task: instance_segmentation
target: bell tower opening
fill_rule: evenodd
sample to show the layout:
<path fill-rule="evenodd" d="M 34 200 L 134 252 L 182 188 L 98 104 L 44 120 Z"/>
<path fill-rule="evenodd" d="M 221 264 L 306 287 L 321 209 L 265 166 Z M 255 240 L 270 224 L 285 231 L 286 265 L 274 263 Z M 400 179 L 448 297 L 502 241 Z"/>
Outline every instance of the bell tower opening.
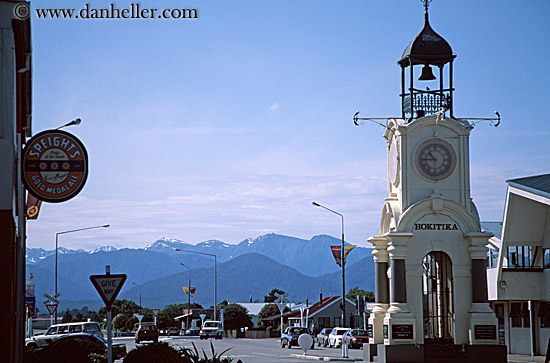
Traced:
<path fill-rule="evenodd" d="M 446 253 L 438 251 L 432 251 L 425 256 L 422 263 L 423 269 L 423 307 L 424 337 L 425 344 L 434 343 L 454 343 L 454 303 L 453 290 L 452 263 L 449 257 Z"/>

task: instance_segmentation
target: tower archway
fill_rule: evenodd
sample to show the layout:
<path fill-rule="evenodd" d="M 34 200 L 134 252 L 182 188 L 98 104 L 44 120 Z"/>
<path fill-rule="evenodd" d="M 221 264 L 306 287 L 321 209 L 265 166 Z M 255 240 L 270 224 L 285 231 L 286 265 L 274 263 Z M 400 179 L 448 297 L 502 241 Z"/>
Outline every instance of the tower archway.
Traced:
<path fill-rule="evenodd" d="M 423 305 L 424 337 L 425 343 L 454 342 L 454 300 L 453 291 L 452 262 L 448 255 L 444 252 L 438 251 L 432 251 L 423 258 Z"/>

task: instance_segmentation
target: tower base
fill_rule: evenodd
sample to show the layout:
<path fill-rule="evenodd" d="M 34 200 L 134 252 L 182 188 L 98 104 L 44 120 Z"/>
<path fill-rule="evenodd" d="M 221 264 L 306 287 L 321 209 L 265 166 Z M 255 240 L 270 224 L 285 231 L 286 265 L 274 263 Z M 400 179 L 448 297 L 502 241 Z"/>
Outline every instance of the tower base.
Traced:
<path fill-rule="evenodd" d="M 425 345 L 411 344 L 388 345 L 380 344 L 363 344 L 363 360 L 367 362 L 382 363 L 476 363 L 480 362 L 489 363 L 507 363 L 507 353 L 505 345 L 459 345 L 443 343 L 441 344 L 429 344 Z"/>

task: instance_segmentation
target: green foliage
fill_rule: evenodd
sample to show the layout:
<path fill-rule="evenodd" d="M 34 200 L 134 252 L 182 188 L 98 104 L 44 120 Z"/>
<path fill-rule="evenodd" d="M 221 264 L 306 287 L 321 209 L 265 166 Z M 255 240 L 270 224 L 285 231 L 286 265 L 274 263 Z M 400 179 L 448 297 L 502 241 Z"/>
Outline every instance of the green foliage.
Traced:
<path fill-rule="evenodd" d="M 268 328 L 273 329 L 277 328 L 280 323 L 279 319 L 265 321 L 264 319 L 274 316 L 279 315 L 280 313 L 279 309 L 276 304 L 267 304 L 263 306 L 258 315 L 259 325 Z"/>
<path fill-rule="evenodd" d="M 135 302 L 124 299 L 119 301 L 118 299 L 113 302 L 112 308 L 111 306 L 112 312 L 113 317 L 120 313 L 130 316 L 133 316 L 134 313 L 139 313 L 140 308 Z M 99 317 L 102 322 L 106 317 L 107 310 L 105 306 L 99 309 Z"/>
<path fill-rule="evenodd" d="M 193 309 L 202 309 L 202 305 L 195 303 L 191 303 L 191 305 L 186 304 L 172 304 L 168 305 L 158 313 L 157 318 L 157 326 L 161 329 L 165 329 L 172 328 L 177 329 L 177 323 L 174 318 L 183 314 L 183 309 L 187 309 L 189 307 Z"/>
<path fill-rule="evenodd" d="M 64 314 L 62 319 L 62 323 L 69 323 L 73 321 L 73 317 L 68 309 Z"/>
<path fill-rule="evenodd" d="M 350 289 L 346 295 L 346 299 L 353 301 L 356 305 L 358 300 L 357 298 L 360 296 L 362 301 L 362 296 L 365 296 L 367 302 L 374 302 L 375 300 L 375 296 L 373 292 L 372 291 L 368 291 L 355 287 L 352 289 Z"/>
<path fill-rule="evenodd" d="M 123 360 L 124 363 L 148 363 L 152 362 L 175 363 L 187 363 L 180 352 L 166 343 L 160 343 L 150 344 L 139 346 L 135 349 L 131 350 Z"/>
<path fill-rule="evenodd" d="M 210 359 L 204 350 L 204 348 L 200 353 L 193 342 L 193 349 L 183 348 L 179 350 L 165 343 L 161 342 L 161 343 L 150 344 L 138 347 L 134 350 L 130 351 L 123 361 L 125 363 L 147 363 L 152 362 L 175 363 L 229 363 L 233 360 L 228 357 L 221 358 L 223 357 L 221 356 L 232 348 L 225 350 L 220 353 L 216 353 L 212 342 L 210 342 L 211 346 L 211 355 Z"/>
<path fill-rule="evenodd" d="M 275 302 L 277 298 L 275 295 L 275 293 L 279 294 L 283 294 L 286 293 L 282 290 L 274 288 L 274 289 L 271 290 L 268 295 L 264 296 L 264 302 Z"/>
<path fill-rule="evenodd" d="M 242 306 L 238 304 L 231 303 L 227 305 L 224 309 L 224 324 L 225 328 L 229 330 L 233 330 L 253 326 L 252 321 L 248 313 L 247 309 Z"/>

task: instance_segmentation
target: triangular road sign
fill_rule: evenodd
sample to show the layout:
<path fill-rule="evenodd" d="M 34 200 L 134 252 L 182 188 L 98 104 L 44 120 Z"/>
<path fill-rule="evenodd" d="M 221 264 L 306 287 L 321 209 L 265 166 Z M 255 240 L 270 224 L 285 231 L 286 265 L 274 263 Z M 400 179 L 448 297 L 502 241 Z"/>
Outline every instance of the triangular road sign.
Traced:
<path fill-rule="evenodd" d="M 56 310 L 58 306 L 58 304 L 45 304 L 51 316 L 52 315 L 53 315 Z"/>
<path fill-rule="evenodd" d="M 104 275 L 91 275 L 90 279 L 92 283 L 108 308 L 112 305 L 117 296 L 121 289 L 127 277 L 127 274 L 108 274 Z"/>

